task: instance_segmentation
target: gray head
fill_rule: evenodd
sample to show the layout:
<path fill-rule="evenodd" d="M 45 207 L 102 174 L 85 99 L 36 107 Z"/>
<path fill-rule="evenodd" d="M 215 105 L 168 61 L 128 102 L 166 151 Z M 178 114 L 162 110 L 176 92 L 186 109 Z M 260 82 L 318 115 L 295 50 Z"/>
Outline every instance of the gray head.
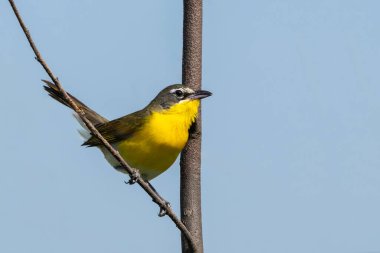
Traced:
<path fill-rule="evenodd" d="M 208 91 L 204 90 L 199 90 L 195 91 L 187 86 L 180 84 L 175 84 L 167 87 L 160 91 L 158 95 L 152 100 L 148 106 L 154 108 L 160 107 L 163 109 L 168 109 L 173 105 L 187 100 L 202 99 L 212 95 L 212 93 Z"/>

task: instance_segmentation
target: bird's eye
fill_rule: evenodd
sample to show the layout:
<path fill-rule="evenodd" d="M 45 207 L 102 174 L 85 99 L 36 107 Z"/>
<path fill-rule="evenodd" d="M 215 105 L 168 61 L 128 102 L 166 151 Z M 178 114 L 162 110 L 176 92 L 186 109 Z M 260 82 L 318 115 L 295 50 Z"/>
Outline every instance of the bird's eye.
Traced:
<path fill-rule="evenodd" d="M 175 93 L 177 97 L 182 98 L 184 96 L 184 92 L 181 90 L 176 90 Z"/>

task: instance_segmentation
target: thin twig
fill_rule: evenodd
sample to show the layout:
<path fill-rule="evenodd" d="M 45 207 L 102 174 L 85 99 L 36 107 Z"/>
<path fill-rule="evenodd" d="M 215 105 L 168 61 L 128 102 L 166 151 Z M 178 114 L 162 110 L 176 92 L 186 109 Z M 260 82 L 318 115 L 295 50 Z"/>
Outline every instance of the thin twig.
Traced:
<path fill-rule="evenodd" d="M 85 113 L 81 110 L 79 108 L 62 87 L 62 86 L 42 57 L 35 44 L 19 13 L 17 8 L 13 0 L 8 0 L 16 16 L 21 27 L 24 32 L 31 47 L 35 54 L 35 58 L 42 66 L 51 79 L 57 87 L 65 99 L 72 109 L 76 112 L 92 134 L 100 140 L 104 146 L 114 157 L 120 164 L 129 174 L 132 180 L 138 183 L 159 207 L 164 210 L 164 214 L 168 215 L 175 224 L 180 230 L 183 234 L 188 240 L 195 252 L 197 248 L 191 234 L 179 218 L 175 214 L 169 205 L 150 187 L 149 183 L 145 182 L 141 177 L 137 170 L 131 167 L 126 163 L 117 150 L 114 149 L 110 144 L 99 132 L 91 122 L 86 118 Z"/>

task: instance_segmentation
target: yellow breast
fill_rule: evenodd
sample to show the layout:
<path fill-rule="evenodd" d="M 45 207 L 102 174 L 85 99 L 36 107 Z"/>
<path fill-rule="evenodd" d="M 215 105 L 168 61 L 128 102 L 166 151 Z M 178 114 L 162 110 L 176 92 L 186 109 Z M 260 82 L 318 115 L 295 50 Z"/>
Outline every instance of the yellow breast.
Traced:
<path fill-rule="evenodd" d="M 126 140 L 121 142 L 117 146 L 118 150 L 123 158 L 133 167 L 139 169 L 144 179 L 149 180 L 159 175 L 172 165 L 181 151 L 184 147 L 188 139 L 188 131 L 191 125 L 197 116 L 199 104 L 199 100 L 191 100 L 189 101 L 184 101 L 173 106 L 168 109 L 157 112 L 153 112 L 147 119 L 142 129 Z"/>

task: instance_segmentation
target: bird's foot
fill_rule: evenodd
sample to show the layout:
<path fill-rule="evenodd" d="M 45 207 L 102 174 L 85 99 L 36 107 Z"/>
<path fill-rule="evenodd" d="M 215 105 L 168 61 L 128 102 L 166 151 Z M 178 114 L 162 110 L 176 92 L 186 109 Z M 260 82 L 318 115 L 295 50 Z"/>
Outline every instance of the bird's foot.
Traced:
<path fill-rule="evenodd" d="M 166 208 L 160 207 L 160 211 L 158 215 L 160 217 L 162 217 L 166 215 L 167 213 L 167 208 L 170 208 L 171 206 L 170 202 L 166 201 L 164 201 L 165 203 Z"/>
<path fill-rule="evenodd" d="M 136 170 L 131 174 L 130 175 L 130 179 L 127 181 L 123 181 L 127 184 L 131 185 L 135 184 L 140 177 L 140 175 L 138 171 Z"/>

